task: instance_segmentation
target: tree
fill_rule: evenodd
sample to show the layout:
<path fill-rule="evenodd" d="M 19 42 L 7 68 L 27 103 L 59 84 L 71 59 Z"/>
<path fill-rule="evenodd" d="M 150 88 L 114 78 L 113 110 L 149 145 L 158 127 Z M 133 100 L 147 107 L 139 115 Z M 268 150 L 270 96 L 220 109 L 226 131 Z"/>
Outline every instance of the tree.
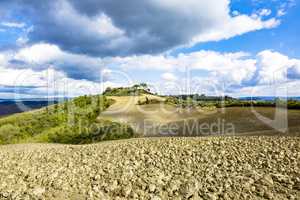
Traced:
<path fill-rule="evenodd" d="M 104 94 L 108 94 L 112 92 L 112 88 L 111 87 L 107 87 L 105 91 L 104 90 Z"/>
<path fill-rule="evenodd" d="M 141 83 L 140 85 L 143 89 L 147 90 L 145 89 L 148 89 L 148 85 L 145 83 Z"/>
<path fill-rule="evenodd" d="M 58 104 L 55 104 L 54 107 L 54 112 L 57 113 L 58 111 Z"/>
<path fill-rule="evenodd" d="M 68 101 L 65 101 L 64 104 L 64 109 L 65 113 L 68 113 Z"/>
<path fill-rule="evenodd" d="M 97 108 L 100 108 L 101 107 L 101 103 L 100 96 L 97 96 L 97 105 L 96 103 Z"/>
<path fill-rule="evenodd" d="M 135 90 L 139 88 L 141 86 L 139 84 L 135 84 L 134 86 L 133 84 L 133 87 Z"/>
<path fill-rule="evenodd" d="M 101 104 L 101 100 L 100 96 L 97 96 L 96 108 L 95 109 L 95 114 L 98 115 L 100 114 L 101 108 L 102 107 Z"/>

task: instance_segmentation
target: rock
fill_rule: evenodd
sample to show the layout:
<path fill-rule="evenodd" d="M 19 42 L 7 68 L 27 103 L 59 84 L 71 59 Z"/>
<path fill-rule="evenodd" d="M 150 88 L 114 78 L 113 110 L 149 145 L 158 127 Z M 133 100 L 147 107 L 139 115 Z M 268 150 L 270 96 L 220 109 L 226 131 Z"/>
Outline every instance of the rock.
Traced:
<path fill-rule="evenodd" d="M 211 200 L 217 200 L 218 199 L 217 195 L 213 193 L 209 193 L 208 195 L 208 199 Z"/>
<path fill-rule="evenodd" d="M 36 196 L 42 196 L 45 192 L 45 188 L 41 187 L 37 187 L 33 189 L 33 194 Z"/>
<path fill-rule="evenodd" d="M 274 198 L 272 193 L 269 191 L 265 191 L 264 196 L 265 198 L 269 199 L 273 199 Z"/>
<path fill-rule="evenodd" d="M 157 196 L 155 196 L 150 199 L 152 200 L 161 200 L 161 198 Z"/>
<path fill-rule="evenodd" d="M 130 194 L 132 190 L 132 188 L 130 187 L 126 187 L 125 186 L 124 191 L 123 193 L 125 197 L 128 197 Z"/>
<path fill-rule="evenodd" d="M 263 185 L 272 186 L 273 186 L 274 183 L 272 178 L 271 175 L 264 175 L 261 180 L 260 180 Z"/>
<path fill-rule="evenodd" d="M 152 184 L 149 185 L 149 190 L 150 192 L 154 192 L 156 188 L 156 186 Z"/>

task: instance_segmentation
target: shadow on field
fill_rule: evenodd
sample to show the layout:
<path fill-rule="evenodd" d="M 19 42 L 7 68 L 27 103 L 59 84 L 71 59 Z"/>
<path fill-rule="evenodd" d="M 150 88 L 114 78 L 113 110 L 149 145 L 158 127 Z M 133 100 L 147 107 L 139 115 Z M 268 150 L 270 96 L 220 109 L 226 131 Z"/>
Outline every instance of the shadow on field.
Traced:
<path fill-rule="evenodd" d="M 276 130 L 269 126 L 259 119 L 254 114 L 249 107 L 231 107 L 233 108 L 218 109 L 218 111 L 211 115 L 202 115 L 198 119 L 198 117 L 181 120 L 176 121 L 165 124 L 159 124 L 151 127 L 151 124 L 145 125 L 144 130 L 144 136 L 200 136 L 223 135 L 235 135 L 239 136 L 246 135 L 294 135 L 294 136 L 299 135 L 300 131 L 300 126 L 299 122 L 300 118 L 300 112 L 297 110 L 288 110 L 288 131 L 284 133 Z M 262 115 L 271 119 L 273 119 L 275 115 L 275 108 L 263 107 L 255 107 L 255 111 Z"/>

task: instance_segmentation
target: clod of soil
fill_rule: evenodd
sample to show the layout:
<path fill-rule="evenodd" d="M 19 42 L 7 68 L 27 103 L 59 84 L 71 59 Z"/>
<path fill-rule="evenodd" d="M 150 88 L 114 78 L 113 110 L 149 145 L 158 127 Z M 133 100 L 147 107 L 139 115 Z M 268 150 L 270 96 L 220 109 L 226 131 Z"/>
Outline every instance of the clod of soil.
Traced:
<path fill-rule="evenodd" d="M 9 145 L 0 147 L 0 199 L 150 199 L 154 200 L 175 199 L 300 199 L 300 137 L 209 137 L 207 138 L 152 138 L 105 142 L 97 144 L 81 146 L 45 144 Z"/>

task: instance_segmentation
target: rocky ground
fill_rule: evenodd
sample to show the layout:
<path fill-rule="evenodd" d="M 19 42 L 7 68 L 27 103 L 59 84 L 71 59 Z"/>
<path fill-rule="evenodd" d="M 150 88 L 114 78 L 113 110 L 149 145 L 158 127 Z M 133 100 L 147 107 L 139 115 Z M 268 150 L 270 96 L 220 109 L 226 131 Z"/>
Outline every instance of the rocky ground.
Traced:
<path fill-rule="evenodd" d="M 155 200 L 164 199 L 246 199 L 300 199 L 300 138 L 294 137 L 209 137 L 207 138 L 152 138 L 105 142 L 91 145 L 79 146 L 44 144 L 9 145 L 0 147 L 0 199 L 120 199 L 151 199 Z"/>

